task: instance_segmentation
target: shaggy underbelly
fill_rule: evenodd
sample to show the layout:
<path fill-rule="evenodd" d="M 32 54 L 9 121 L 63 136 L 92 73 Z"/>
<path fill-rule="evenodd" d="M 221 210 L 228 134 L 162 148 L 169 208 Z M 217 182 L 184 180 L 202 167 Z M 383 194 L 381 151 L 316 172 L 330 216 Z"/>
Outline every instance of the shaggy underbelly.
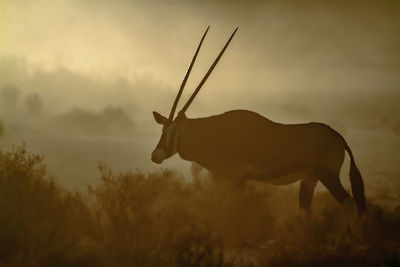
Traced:
<path fill-rule="evenodd" d="M 289 184 L 294 183 L 300 180 L 306 175 L 308 174 L 308 170 L 306 169 L 299 171 L 282 176 L 278 177 L 271 178 L 267 178 L 262 180 L 261 181 L 272 184 L 279 185 L 285 185 Z"/>
<path fill-rule="evenodd" d="M 305 177 L 310 175 L 310 169 L 303 166 L 296 166 L 294 167 L 288 167 L 275 170 L 263 173 L 264 172 L 258 172 L 257 174 L 249 175 L 248 179 L 250 179 L 277 185 L 285 185 L 297 182 Z"/>

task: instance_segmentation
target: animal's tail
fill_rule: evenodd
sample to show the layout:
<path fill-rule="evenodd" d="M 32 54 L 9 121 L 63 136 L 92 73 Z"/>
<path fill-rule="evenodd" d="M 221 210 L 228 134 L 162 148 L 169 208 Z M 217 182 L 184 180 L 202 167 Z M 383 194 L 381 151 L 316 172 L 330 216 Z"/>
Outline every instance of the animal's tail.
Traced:
<path fill-rule="evenodd" d="M 354 198 L 356 202 L 358 214 L 361 215 L 363 214 L 366 208 L 366 203 L 364 191 L 364 185 L 360 172 L 357 167 L 351 150 L 345 141 L 345 149 L 348 153 L 350 157 L 351 162 L 350 163 L 350 173 L 349 173 L 351 185 L 352 193 Z"/>

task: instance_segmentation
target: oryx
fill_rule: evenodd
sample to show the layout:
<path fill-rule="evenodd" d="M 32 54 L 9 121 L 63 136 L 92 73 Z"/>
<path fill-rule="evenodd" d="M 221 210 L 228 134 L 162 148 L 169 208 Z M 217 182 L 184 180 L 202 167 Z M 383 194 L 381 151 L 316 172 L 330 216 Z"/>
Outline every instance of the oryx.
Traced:
<path fill-rule="evenodd" d="M 164 160 L 177 153 L 185 160 L 196 162 L 216 175 L 238 180 L 254 179 L 273 184 L 289 184 L 300 180 L 300 192 L 299 199 L 300 211 L 305 211 L 309 208 L 315 187 L 319 180 L 324 185 L 339 203 L 346 207 L 354 204 L 353 200 L 341 184 L 339 174 L 346 150 L 350 157 L 350 177 L 352 193 L 357 206 L 358 214 L 362 214 L 365 209 L 365 201 L 363 180 L 357 167 L 352 153 L 344 138 L 336 131 L 325 124 L 312 122 L 303 124 L 283 124 L 274 122 L 252 111 L 240 110 L 229 111 L 222 114 L 204 118 L 189 119 L 185 116 L 185 112 L 212 71 L 232 39 L 237 30 L 235 30 L 210 68 L 176 118 L 174 118 L 174 113 L 183 90 L 204 39 L 208 31 L 208 27 L 199 44 L 187 71 L 175 100 L 168 118 L 153 111 L 155 121 L 163 126 L 161 138 L 152 154 L 152 161 L 159 164 Z"/>

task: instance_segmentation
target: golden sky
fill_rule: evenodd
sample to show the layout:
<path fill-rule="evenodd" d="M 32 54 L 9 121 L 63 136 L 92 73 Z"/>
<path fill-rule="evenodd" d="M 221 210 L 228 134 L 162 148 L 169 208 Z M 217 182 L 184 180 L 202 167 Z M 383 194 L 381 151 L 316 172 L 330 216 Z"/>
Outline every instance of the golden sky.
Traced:
<path fill-rule="evenodd" d="M 202 33 L 207 25 L 212 25 L 197 66 L 198 72 L 203 73 L 230 33 L 238 25 L 240 29 L 224 59 L 226 63 L 221 68 L 225 72 L 244 73 L 240 80 L 253 80 L 260 71 L 267 69 L 272 77 L 281 70 L 294 72 L 308 69 L 347 72 L 347 69 L 398 68 L 400 57 L 398 4 L 394 1 L 305 1 L 302 5 L 295 1 L 248 1 L 135 1 L 3 1 L 1 2 L 2 18 L 2 45 L 1 56 L 23 58 L 31 65 L 50 70 L 63 67 L 75 72 L 96 75 L 131 77 L 136 74 L 141 75 L 147 74 L 174 86 L 183 73 Z M 214 79 L 222 79 L 220 72 Z M 224 82 L 232 79 L 225 77 Z M 237 80 L 229 84 L 238 84 Z"/>

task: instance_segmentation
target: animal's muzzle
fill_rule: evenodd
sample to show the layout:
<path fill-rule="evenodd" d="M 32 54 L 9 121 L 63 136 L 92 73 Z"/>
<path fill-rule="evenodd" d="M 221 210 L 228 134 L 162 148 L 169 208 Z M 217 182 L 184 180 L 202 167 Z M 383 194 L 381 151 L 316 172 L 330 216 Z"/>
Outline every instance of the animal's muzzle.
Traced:
<path fill-rule="evenodd" d="M 158 164 L 162 163 L 162 162 L 165 158 L 165 154 L 163 150 L 157 149 L 155 150 L 154 150 L 152 154 L 151 159 L 153 162 Z"/>
<path fill-rule="evenodd" d="M 151 160 L 155 163 L 159 164 L 163 161 L 157 157 L 157 155 L 152 154 Z"/>

